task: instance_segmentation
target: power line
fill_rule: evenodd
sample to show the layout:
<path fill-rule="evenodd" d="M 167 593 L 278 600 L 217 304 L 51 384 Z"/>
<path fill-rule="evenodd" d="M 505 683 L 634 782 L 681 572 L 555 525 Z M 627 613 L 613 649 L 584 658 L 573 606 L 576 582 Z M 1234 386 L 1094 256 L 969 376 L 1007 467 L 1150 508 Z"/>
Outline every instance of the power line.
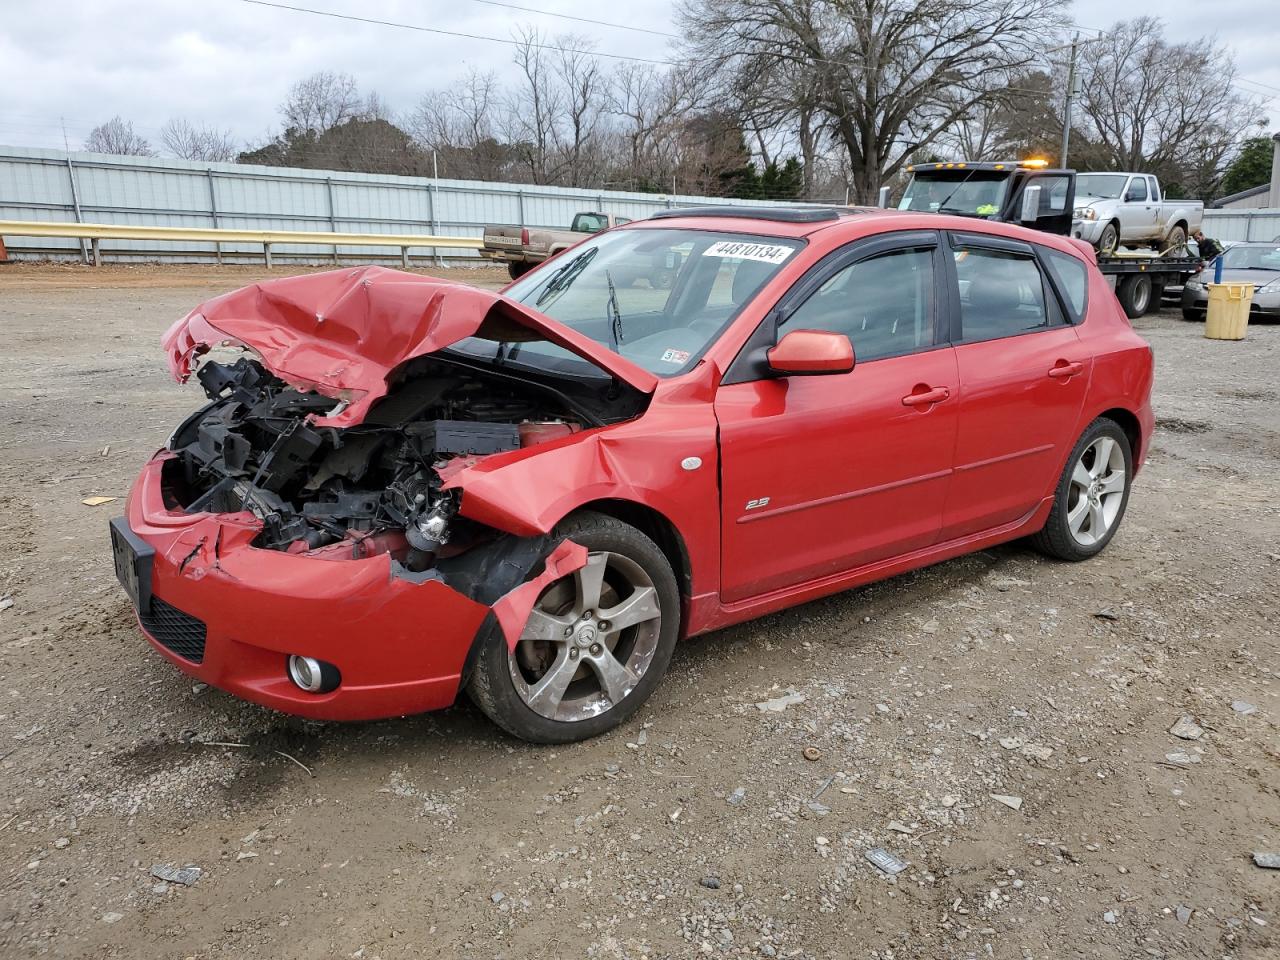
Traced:
<path fill-rule="evenodd" d="M 472 0 L 472 2 L 529 13 L 595 25 L 649 34 L 675 40 L 683 39 L 679 35 L 657 30 L 630 25 L 565 14 L 493 0 Z"/>
<path fill-rule="evenodd" d="M 244 3 L 257 6 L 374 25 L 405 29 L 457 38 L 500 43 L 511 46 L 526 46 L 560 52 L 596 56 L 611 59 L 659 65 L 671 65 L 673 61 L 601 52 L 589 49 L 567 47 L 562 45 L 519 40 L 453 31 L 419 25 L 327 11 L 264 0 L 239 0 Z"/>

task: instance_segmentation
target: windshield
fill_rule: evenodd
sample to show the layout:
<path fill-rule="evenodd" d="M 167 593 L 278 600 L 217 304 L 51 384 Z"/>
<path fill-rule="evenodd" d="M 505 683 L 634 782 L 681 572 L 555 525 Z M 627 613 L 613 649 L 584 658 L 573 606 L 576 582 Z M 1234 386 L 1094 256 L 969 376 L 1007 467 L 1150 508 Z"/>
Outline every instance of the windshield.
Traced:
<path fill-rule="evenodd" d="M 968 171 L 959 170 L 925 175 L 918 174 L 913 178 L 899 204 L 898 209 L 922 212 L 960 213 L 978 216 L 992 216 L 999 212 L 1008 186 L 1008 174 L 996 171 Z"/>
<path fill-rule="evenodd" d="M 1223 269 L 1246 269 L 1280 271 L 1280 246 L 1268 245 L 1237 245 L 1230 248 L 1222 255 Z"/>
<path fill-rule="evenodd" d="M 1084 196 L 1106 199 L 1117 199 L 1121 197 L 1128 179 L 1127 174 L 1100 174 L 1093 173 L 1077 175 L 1077 197 Z"/>
<path fill-rule="evenodd" d="M 504 294 L 560 322 L 659 376 L 672 376 L 690 367 L 736 314 L 802 245 L 798 240 L 684 229 L 633 229 L 603 233 L 568 250 L 551 263 L 508 287 Z M 585 361 L 552 343 L 538 341 L 511 345 L 503 355 L 506 360 L 556 368 L 571 360 L 571 370 L 582 370 Z M 467 351 L 494 354 L 493 343 L 465 341 Z"/>

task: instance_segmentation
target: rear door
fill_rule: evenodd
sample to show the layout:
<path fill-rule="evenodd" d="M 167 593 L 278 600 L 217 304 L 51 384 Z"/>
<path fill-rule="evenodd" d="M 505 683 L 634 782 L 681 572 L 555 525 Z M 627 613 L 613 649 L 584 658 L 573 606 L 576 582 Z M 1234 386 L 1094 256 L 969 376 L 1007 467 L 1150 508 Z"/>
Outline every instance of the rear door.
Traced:
<path fill-rule="evenodd" d="M 935 231 L 913 231 L 872 238 L 835 253 L 808 273 L 779 304 L 778 338 L 793 329 L 825 329 L 849 336 L 856 352 L 855 370 L 845 374 L 775 378 L 752 364 L 752 347 L 731 367 L 717 393 L 715 408 L 720 427 L 722 503 L 722 598 L 728 603 L 806 582 L 931 545 L 939 535 L 956 433 L 956 409 L 959 402 L 955 355 L 946 340 L 945 266 Z M 769 329 L 767 345 L 777 340 Z"/>
<path fill-rule="evenodd" d="M 1028 243 L 983 235 L 954 233 L 949 236 L 951 282 L 955 284 L 957 308 L 952 332 L 961 394 L 953 476 L 944 513 L 942 539 L 949 540 L 991 529 L 1023 518 L 1049 493 L 1075 436 L 1092 366 L 1071 319 L 1079 310 L 1059 297 L 1036 250 Z"/>

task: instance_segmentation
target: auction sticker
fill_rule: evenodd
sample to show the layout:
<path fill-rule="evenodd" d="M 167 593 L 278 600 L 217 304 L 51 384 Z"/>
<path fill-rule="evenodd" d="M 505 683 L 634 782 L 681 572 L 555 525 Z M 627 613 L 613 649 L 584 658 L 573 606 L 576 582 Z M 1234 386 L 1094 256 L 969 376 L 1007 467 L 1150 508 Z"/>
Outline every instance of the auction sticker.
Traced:
<path fill-rule="evenodd" d="M 791 246 L 739 241 L 721 241 L 713 244 L 703 252 L 703 256 L 710 256 L 751 260 L 773 264 L 782 264 L 794 250 Z"/>
<path fill-rule="evenodd" d="M 661 360 L 668 363 L 681 364 L 687 363 L 690 357 L 690 352 L 682 350 L 672 349 L 668 349 L 661 355 Z"/>

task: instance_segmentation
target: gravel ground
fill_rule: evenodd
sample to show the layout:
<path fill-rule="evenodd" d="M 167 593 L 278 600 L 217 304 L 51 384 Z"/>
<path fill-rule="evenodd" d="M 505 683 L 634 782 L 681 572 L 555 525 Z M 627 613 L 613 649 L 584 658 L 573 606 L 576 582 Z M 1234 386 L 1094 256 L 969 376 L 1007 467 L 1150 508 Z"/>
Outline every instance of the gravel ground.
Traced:
<path fill-rule="evenodd" d="M 0 701 L 0 956 L 364 958 L 963 957 L 1280 957 L 1280 872 L 1253 865 L 1254 851 L 1280 851 L 1280 535 L 1280 376 L 1280 327 L 1253 328 L 1243 343 L 1211 342 L 1169 310 L 1136 323 L 1156 349 L 1158 433 L 1120 534 L 1102 557 L 1080 566 L 1048 562 L 1017 544 L 986 551 L 682 644 L 654 700 L 624 729 L 572 748 L 532 747 L 505 737 L 467 703 L 431 716 L 359 725 L 314 724 L 271 713 L 194 684 L 147 648 L 112 573 L 104 524 L 121 505 L 83 506 L 94 495 L 122 497 L 139 466 L 199 396 L 168 381 L 156 338 L 197 301 L 262 275 L 254 269 L 6 266 L 0 275 L 0 597 Z M 152 876 L 154 865 L 201 868 L 192 886 Z M 879 846 L 907 864 L 889 877 L 865 858 Z M 500 275 L 478 269 L 449 274 L 494 287 Z M 777 713 L 756 704 L 792 693 Z"/>

